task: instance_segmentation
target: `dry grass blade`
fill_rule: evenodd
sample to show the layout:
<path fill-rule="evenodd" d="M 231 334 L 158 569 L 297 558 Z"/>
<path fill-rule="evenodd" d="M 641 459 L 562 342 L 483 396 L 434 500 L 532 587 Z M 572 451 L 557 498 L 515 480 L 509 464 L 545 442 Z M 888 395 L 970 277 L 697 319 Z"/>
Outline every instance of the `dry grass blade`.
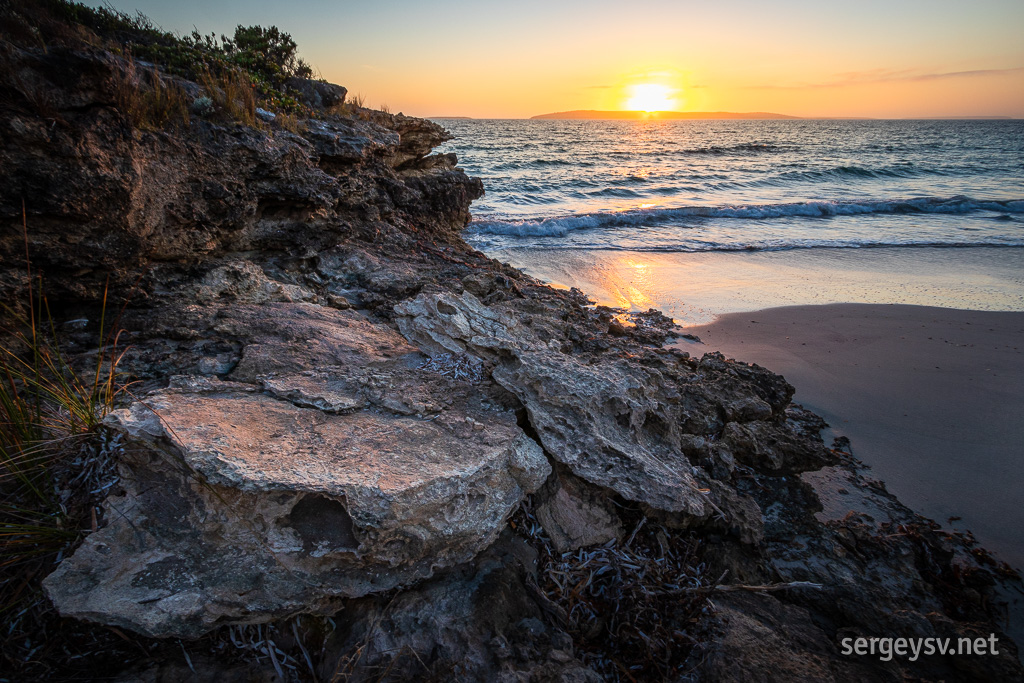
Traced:
<path fill-rule="evenodd" d="M 189 99 L 184 89 L 175 82 L 166 80 L 155 68 L 141 69 L 130 58 L 123 71 L 117 73 L 116 93 L 117 107 L 128 119 L 134 127 L 155 130 L 173 126 L 186 125 L 190 122 Z"/>
<path fill-rule="evenodd" d="M 0 346 L 0 563 L 0 612 L 4 616 L 2 627 L 5 634 L 0 653 L 8 663 L 17 663 L 19 673 L 41 670 L 37 652 L 53 647 L 66 650 L 68 644 L 49 633 L 57 618 L 41 594 L 39 582 L 84 534 L 98 529 L 103 522 L 103 508 L 97 507 L 117 480 L 113 467 L 121 452 L 120 440 L 100 429 L 101 422 L 125 388 L 116 369 L 123 354 L 118 352 L 118 335 L 100 322 L 100 346 L 94 371 L 79 373 L 62 353 L 55 325 L 40 283 L 27 260 L 28 285 L 27 310 L 3 307 L 5 325 Z M 28 258 L 27 220 L 22 216 Z"/>
<path fill-rule="evenodd" d="M 200 76 L 200 82 L 213 102 L 216 109 L 226 113 L 230 118 L 249 126 L 256 126 L 256 109 L 255 94 L 253 85 L 246 75 L 241 70 L 228 70 L 216 76 L 207 70 Z"/>

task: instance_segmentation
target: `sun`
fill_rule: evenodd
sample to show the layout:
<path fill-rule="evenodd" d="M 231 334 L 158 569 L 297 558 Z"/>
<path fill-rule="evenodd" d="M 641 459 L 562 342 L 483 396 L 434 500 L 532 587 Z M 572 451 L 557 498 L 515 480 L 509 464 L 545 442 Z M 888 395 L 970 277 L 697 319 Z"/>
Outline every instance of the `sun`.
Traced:
<path fill-rule="evenodd" d="M 643 111 L 647 112 L 660 111 L 671 111 L 675 106 L 675 100 L 670 96 L 675 92 L 666 86 L 655 84 L 637 84 L 629 87 L 631 95 L 626 104 L 626 109 L 632 111 Z"/>

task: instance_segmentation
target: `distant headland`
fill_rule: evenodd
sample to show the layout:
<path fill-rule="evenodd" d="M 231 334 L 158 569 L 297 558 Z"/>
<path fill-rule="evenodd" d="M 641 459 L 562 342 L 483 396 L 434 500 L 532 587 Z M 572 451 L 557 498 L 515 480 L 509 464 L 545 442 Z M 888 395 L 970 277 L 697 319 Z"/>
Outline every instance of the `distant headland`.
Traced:
<path fill-rule="evenodd" d="M 642 111 L 612 111 L 590 110 L 574 110 L 570 111 L 543 114 L 531 117 L 531 119 L 622 119 L 629 120 L 650 118 L 663 119 L 798 119 L 802 117 L 766 112 L 693 112 L 659 111 L 650 112 Z"/>

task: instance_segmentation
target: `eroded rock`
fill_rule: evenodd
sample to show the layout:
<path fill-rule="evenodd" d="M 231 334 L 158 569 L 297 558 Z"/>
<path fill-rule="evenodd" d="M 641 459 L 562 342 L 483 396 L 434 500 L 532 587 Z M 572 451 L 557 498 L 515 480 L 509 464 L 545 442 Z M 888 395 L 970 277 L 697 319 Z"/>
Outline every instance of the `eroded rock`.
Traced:
<path fill-rule="evenodd" d="M 443 421 L 364 411 L 342 415 L 305 408 L 236 383 L 192 382 L 149 396 L 146 402 L 112 414 L 111 426 L 123 432 L 131 445 L 121 470 L 124 492 L 106 503 L 117 512 L 109 526 L 91 536 L 45 583 L 52 600 L 64 614 L 124 626 L 149 636 L 197 637 L 219 623 L 254 623 L 301 612 L 329 612 L 341 599 L 386 590 L 472 558 L 495 538 L 522 497 L 542 484 L 550 469 L 539 447 L 521 432 L 509 413 L 470 411 Z"/>
<path fill-rule="evenodd" d="M 573 476 L 559 472 L 552 476 L 539 494 L 540 502 L 536 506 L 536 517 L 547 533 L 556 551 L 567 552 L 583 547 L 604 543 L 619 537 L 623 534 L 622 524 L 605 490 L 589 485 Z"/>
<path fill-rule="evenodd" d="M 553 354 L 522 354 L 518 362 L 496 368 L 493 373 L 495 379 L 524 403 L 541 442 L 549 453 L 583 479 L 612 489 L 627 499 L 645 503 L 655 508 L 702 518 L 713 512 L 707 493 L 694 476 L 694 468 L 687 458 L 668 442 L 643 437 L 642 429 L 658 418 L 660 407 L 655 395 L 659 384 L 655 378 L 625 363 L 607 363 L 590 367 L 570 357 Z"/>

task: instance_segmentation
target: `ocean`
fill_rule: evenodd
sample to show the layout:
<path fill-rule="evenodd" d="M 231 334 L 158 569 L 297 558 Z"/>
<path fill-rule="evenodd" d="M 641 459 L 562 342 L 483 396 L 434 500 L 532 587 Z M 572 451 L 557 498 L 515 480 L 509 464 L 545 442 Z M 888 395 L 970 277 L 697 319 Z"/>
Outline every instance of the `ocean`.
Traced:
<path fill-rule="evenodd" d="M 590 249 L 677 252 L 785 250 L 795 249 L 938 246 L 949 247 L 1024 247 L 1024 120 L 875 121 L 871 120 L 695 120 L 688 121 L 444 120 L 440 122 L 457 137 L 440 151 L 455 151 L 465 172 L 483 179 L 487 195 L 473 205 L 473 221 L 465 235 L 470 243 L 486 252 L 510 248 Z"/>
<path fill-rule="evenodd" d="M 855 454 L 905 502 L 928 517 L 973 530 L 984 545 L 1024 568 L 1024 512 L 1021 507 L 1021 430 L 1024 312 L 1024 120 L 883 121 L 879 120 L 620 121 L 442 120 L 457 139 L 446 144 L 468 174 L 482 177 L 487 195 L 474 203 L 465 238 L 480 250 L 558 287 L 578 287 L 595 301 L 633 311 L 656 307 L 704 340 L 674 342 L 695 356 L 713 350 L 781 372 L 796 385 L 795 400 L 827 418 L 836 434 L 850 437 Z M 840 494 L 836 506 L 852 505 Z"/>

